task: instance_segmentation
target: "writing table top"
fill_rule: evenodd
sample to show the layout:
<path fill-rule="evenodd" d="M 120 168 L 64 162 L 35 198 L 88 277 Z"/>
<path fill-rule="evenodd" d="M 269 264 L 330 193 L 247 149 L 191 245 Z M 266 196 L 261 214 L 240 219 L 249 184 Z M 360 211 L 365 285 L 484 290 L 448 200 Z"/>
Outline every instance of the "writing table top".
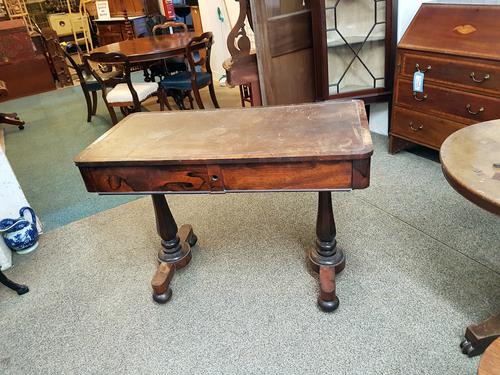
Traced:
<path fill-rule="evenodd" d="M 80 166 L 184 164 L 203 164 L 216 163 L 345 160 L 363 159 L 371 156 L 373 149 L 363 101 L 335 101 L 287 106 L 171 112 L 145 112 L 133 114 L 128 116 L 76 156 L 75 163 Z"/>

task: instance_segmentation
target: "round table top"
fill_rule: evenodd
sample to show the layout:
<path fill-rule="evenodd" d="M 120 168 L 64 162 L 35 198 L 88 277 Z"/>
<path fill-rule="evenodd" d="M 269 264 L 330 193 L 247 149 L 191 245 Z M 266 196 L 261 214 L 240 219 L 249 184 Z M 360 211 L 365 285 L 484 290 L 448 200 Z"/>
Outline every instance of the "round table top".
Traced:
<path fill-rule="evenodd" d="M 167 35 L 151 36 L 121 41 L 96 48 L 91 52 L 102 52 L 106 53 L 113 52 L 119 52 L 127 56 L 131 62 L 139 62 L 154 61 L 181 54 L 192 38 L 199 34 L 191 31 L 186 33 L 176 33 Z"/>
<path fill-rule="evenodd" d="M 495 375 L 499 374 L 500 364 L 500 338 L 497 338 L 494 342 L 490 344 L 482 356 L 480 362 L 478 371 L 478 375 Z"/>
<path fill-rule="evenodd" d="M 442 145 L 440 151 L 440 156 L 444 175 L 452 187 L 466 198 L 484 209 L 494 213 L 500 216 L 500 120 L 494 120 L 469 126 L 457 131 L 448 137 Z"/>

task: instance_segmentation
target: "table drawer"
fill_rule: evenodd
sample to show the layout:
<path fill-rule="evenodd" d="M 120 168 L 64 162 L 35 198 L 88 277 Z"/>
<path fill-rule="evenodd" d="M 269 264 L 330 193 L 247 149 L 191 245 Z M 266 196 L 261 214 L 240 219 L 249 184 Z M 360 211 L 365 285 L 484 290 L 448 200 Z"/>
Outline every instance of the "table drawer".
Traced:
<path fill-rule="evenodd" d="M 449 85 L 456 85 L 472 91 L 483 92 L 496 96 L 500 95 L 500 64 L 496 63 L 489 63 L 454 57 L 441 57 L 438 55 L 403 52 L 400 57 L 401 65 L 401 74 L 411 79 L 417 68 L 425 72 L 425 83 L 432 82 Z"/>
<path fill-rule="evenodd" d="M 432 85 L 428 83 L 424 85 L 424 93 L 414 93 L 411 80 L 399 79 L 397 82 L 395 92 L 395 104 L 419 111 L 433 113 L 448 118 L 452 120 L 469 124 L 500 118 L 500 99 L 495 98 Z"/>
<path fill-rule="evenodd" d="M 118 167 L 79 167 L 88 191 L 90 192 L 123 193 L 143 193 L 155 191 L 158 192 L 178 192 L 182 191 L 191 192 L 211 191 L 207 167 L 203 165 L 196 165 L 192 166 L 140 166 Z"/>
<path fill-rule="evenodd" d="M 396 135 L 415 142 L 432 148 L 439 149 L 441 145 L 448 136 L 454 132 L 462 128 L 467 126 L 467 125 L 446 120 L 438 117 L 426 115 L 421 113 L 401 108 L 393 107 L 391 127 L 391 135 Z"/>
<path fill-rule="evenodd" d="M 225 191 L 239 191 L 248 190 L 252 191 L 269 190 L 315 190 L 338 189 L 347 189 L 352 188 L 352 161 L 330 161 L 328 162 L 273 163 L 263 164 L 252 163 L 233 165 L 222 165 L 221 168 L 223 176 L 223 183 Z"/>

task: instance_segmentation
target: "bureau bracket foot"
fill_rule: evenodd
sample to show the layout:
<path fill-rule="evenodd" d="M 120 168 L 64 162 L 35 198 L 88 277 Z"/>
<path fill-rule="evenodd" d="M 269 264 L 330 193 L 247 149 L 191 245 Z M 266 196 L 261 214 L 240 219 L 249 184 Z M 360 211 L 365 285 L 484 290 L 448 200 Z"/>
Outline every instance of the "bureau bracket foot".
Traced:
<path fill-rule="evenodd" d="M 391 154 L 395 154 L 412 147 L 416 146 L 416 144 L 407 140 L 390 135 L 389 138 L 389 153 Z"/>
<path fill-rule="evenodd" d="M 500 337 L 500 313 L 477 324 L 473 324 L 466 328 L 465 338 L 460 345 L 462 353 L 467 355 L 470 357 L 476 356 L 482 354 L 486 349 L 496 338 Z"/>

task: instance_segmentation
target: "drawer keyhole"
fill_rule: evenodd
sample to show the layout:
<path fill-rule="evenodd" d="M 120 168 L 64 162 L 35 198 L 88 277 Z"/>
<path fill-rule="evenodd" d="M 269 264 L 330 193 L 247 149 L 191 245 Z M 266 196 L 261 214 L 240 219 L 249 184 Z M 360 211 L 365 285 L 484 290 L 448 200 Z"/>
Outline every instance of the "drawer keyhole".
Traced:
<path fill-rule="evenodd" d="M 218 181 L 219 177 L 216 175 L 212 175 L 211 177 L 211 181 L 214 182 Z"/>

